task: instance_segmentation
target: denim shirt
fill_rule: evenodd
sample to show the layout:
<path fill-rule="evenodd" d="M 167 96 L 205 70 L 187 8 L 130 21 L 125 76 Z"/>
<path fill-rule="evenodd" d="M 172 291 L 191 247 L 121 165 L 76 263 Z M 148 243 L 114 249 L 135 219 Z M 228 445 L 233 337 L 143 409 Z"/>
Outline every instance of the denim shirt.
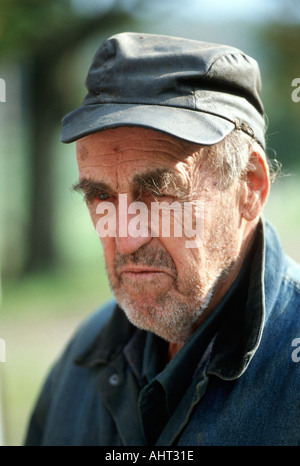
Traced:
<path fill-rule="evenodd" d="M 230 313 L 226 313 L 215 333 L 206 333 L 204 339 L 195 334 L 168 365 L 155 373 L 145 383 L 145 348 L 152 344 L 153 335 L 132 326 L 121 309 L 112 301 L 92 315 L 79 329 L 48 376 L 32 415 L 25 445 L 132 446 L 152 445 L 163 446 L 259 446 L 289 446 L 300 445 L 300 359 L 296 344 L 300 336 L 300 267 L 284 254 L 276 231 L 268 224 L 259 224 L 258 243 L 251 262 L 247 292 L 242 294 Z M 193 373 L 183 372 L 182 362 L 189 363 L 193 358 Z M 176 402 L 169 410 L 166 396 L 167 390 Z M 178 395 L 182 378 L 187 377 L 188 382 Z M 156 348 L 165 351 L 163 343 L 158 341 Z M 156 416 L 160 428 L 154 428 Z"/>

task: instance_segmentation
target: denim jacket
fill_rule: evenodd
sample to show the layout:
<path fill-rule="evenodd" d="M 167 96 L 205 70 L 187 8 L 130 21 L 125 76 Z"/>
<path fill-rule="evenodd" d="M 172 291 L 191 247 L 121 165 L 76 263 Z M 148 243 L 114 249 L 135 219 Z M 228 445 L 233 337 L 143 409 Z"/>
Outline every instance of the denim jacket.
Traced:
<path fill-rule="evenodd" d="M 291 446 L 300 445 L 300 267 L 284 254 L 276 231 L 268 224 L 261 222 L 259 251 L 253 259 L 248 294 L 244 311 L 238 318 L 226 321 L 199 355 L 198 361 L 191 381 L 158 435 L 152 440 L 141 426 L 141 408 L 147 413 L 147 399 L 141 402 L 141 387 L 139 369 L 147 332 L 135 329 L 113 300 L 91 316 L 76 333 L 49 374 L 34 410 L 26 437 L 26 445 L 65 446 L 73 445 L 132 446 L 152 445 L 163 446 Z M 164 377 L 159 373 L 157 380 Z"/>

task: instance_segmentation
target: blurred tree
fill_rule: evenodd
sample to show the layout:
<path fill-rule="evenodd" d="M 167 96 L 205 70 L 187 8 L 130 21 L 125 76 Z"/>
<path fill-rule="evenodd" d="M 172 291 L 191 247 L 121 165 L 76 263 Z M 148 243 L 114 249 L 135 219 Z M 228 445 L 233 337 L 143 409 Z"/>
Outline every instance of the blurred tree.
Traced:
<path fill-rule="evenodd" d="M 62 116 L 70 109 L 70 90 L 72 86 L 71 77 L 67 70 L 70 59 L 78 47 L 88 38 L 95 34 L 108 34 L 114 29 L 119 30 L 133 24 L 132 12 L 128 7 L 128 2 L 124 2 L 128 8 L 122 8 L 122 1 L 114 1 L 94 2 L 94 7 L 90 12 L 87 8 L 91 2 L 81 2 L 87 9 L 78 9 L 80 1 L 62 0 L 1 0 L 0 39 L 0 57 L 21 61 L 26 103 L 26 123 L 29 134 L 28 140 L 29 144 L 30 199 L 27 237 L 24 242 L 27 255 L 23 272 L 34 271 L 52 267 L 56 261 L 55 247 L 53 237 L 53 201 L 54 181 L 52 143 Z M 68 81 L 62 74 L 62 67 L 68 75 Z M 131 2 L 131 7 L 136 6 L 138 2 Z"/>
<path fill-rule="evenodd" d="M 269 136 L 269 146 L 275 147 L 278 157 L 289 170 L 289 166 L 298 171 L 300 170 L 299 155 L 299 133 L 300 111 L 300 103 L 292 101 L 292 93 L 295 88 L 292 85 L 292 81 L 296 78 L 300 78 L 299 58 L 300 56 L 300 25 L 299 21 L 300 15 L 299 4 L 298 0 L 290 0 L 288 1 L 276 0 L 281 7 L 281 22 L 272 22 L 264 26 L 262 30 L 263 38 L 269 46 L 270 54 L 269 58 L 268 71 L 270 78 L 265 84 L 266 92 L 266 102 L 268 102 L 267 114 L 268 110 L 272 115 L 268 130 Z"/>

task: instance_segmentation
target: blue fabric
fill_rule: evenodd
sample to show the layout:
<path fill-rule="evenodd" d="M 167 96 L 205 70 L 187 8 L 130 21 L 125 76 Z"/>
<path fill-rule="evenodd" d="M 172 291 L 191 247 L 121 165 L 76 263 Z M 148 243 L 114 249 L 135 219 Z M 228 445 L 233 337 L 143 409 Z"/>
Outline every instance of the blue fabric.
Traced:
<path fill-rule="evenodd" d="M 300 401 L 300 361 L 292 357 L 294 340 L 300 337 L 300 267 L 284 254 L 276 232 L 270 225 L 266 224 L 261 234 L 260 254 L 253 259 L 246 308 L 229 319 L 210 342 L 203 354 L 199 354 L 199 363 L 189 386 L 155 442 L 159 445 L 195 446 L 200 445 L 262 445 L 267 446 L 300 445 Z M 140 376 L 143 364 L 143 348 L 146 332 L 134 328 L 128 321 L 124 313 L 112 301 L 92 315 L 78 331 L 49 375 L 33 413 L 26 439 L 26 445 L 75 445 L 138 446 L 147 444 L 138 414 L 140 393 L 143 388 Z"/>

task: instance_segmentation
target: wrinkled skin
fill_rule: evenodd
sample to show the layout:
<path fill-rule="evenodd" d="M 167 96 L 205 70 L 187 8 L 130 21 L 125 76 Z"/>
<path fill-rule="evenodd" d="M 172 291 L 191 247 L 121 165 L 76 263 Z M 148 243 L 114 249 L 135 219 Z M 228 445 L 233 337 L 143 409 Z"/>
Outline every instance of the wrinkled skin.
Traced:
<path fill-rule="evenodd" d="M 168 341 L 180 345 L 188 339 L 225 294 L 235 279 L 252 241 L 262 207 L 267 197 L 269 187 L 267 165 L 259 147 L 253 149 L 254 168 L 242 182 L 234 183 L 225 190 L 219 188 L 215 174 L 201 153 L 201 148 L 193 146 L 163 133 L 141 128 L 129 128 L 123 127 L 92 134 L 77 141 L 77 156 L 79 171 L 79 180 L 91 180 L 104 183 L 107 189 L 95 194 L 87 203 L 95 228 L 99 217 L 96 212 L 98 202 L 113 202 L 118 216 L 123 214 L 119 212 L 118 194 L 127 194 L 128 204 L 135 201 L 138 188 L 134 180 L 136 176 L 147 174 L 151 170 L 170 170 L 186 188 L 184 192 L 167 185 L 160 194 L 160 200 L 167 202 L 201 201 L 204 206 L 204 221 L 203 236 L 195 248 L 186 248 L 186 237 L 153 237 L 149 228 L 149 235 L 142 237 L 120 236 L 117 228 L 116 237 L 101 238 L 109 281 L 116 298 L 132 323 L 141 328 L 152 331 Z M 144 189 L 139 191 L 139 200 L 150 206 L 153 194 Z M 127 223 L 132 218 L 128 214 Z"/>

